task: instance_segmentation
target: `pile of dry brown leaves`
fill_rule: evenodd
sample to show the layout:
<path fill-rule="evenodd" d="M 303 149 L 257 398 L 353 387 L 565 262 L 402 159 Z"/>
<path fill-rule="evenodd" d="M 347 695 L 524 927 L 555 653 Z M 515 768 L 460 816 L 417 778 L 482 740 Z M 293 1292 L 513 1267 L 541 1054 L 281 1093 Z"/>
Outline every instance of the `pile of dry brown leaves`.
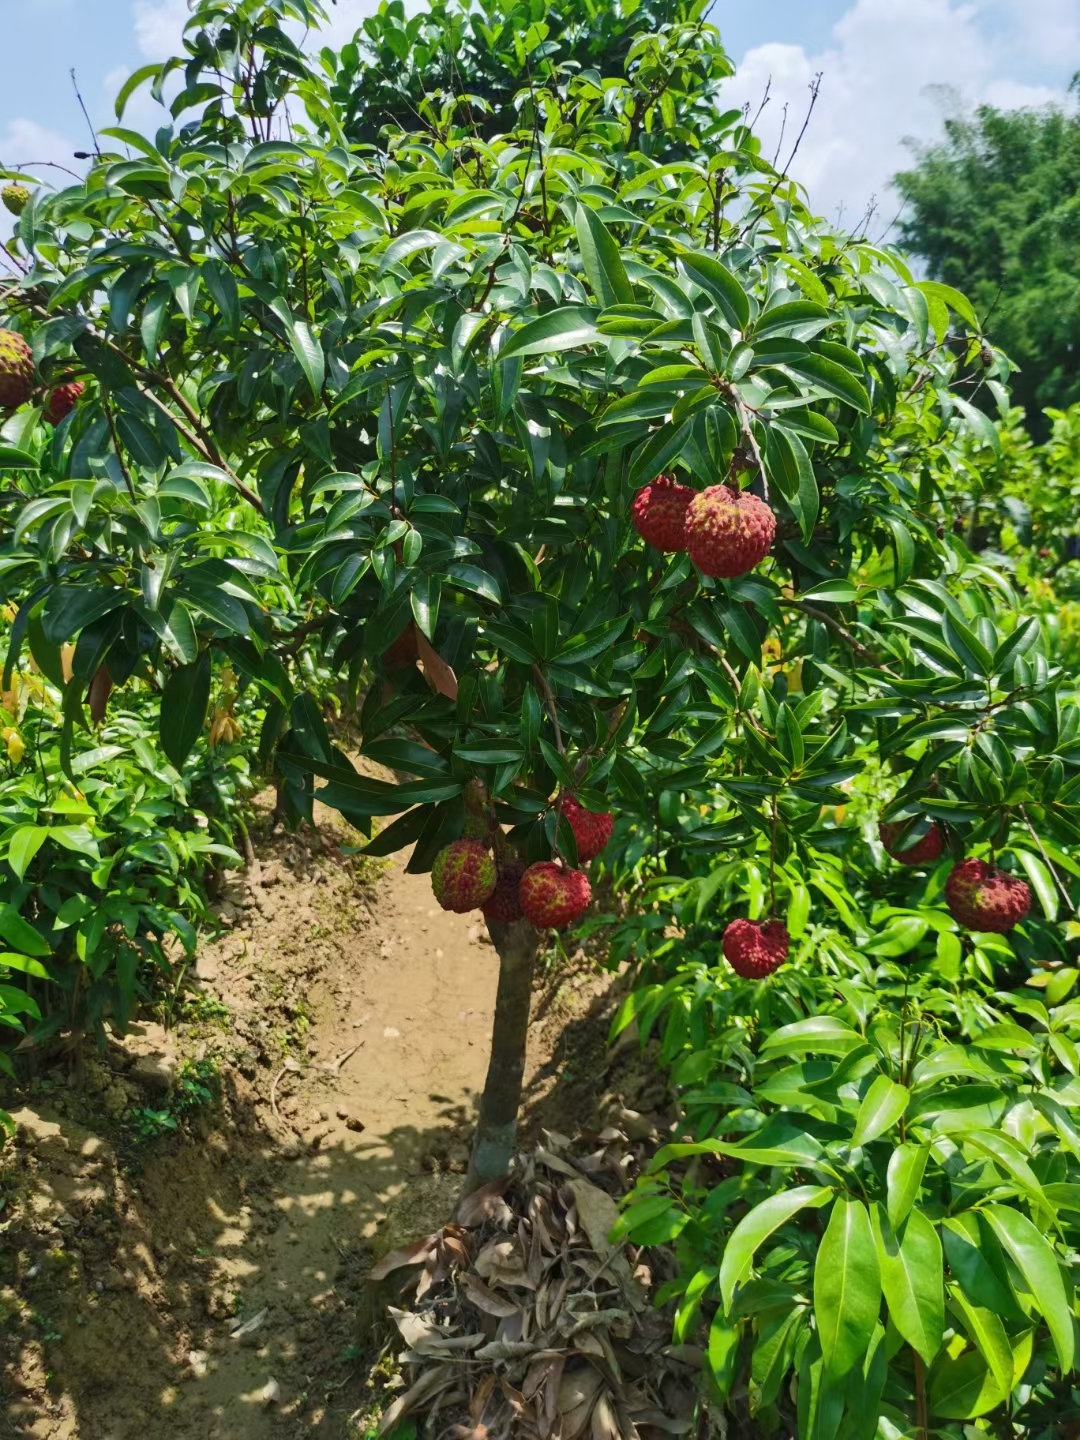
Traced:
<path fill-rule="evenodd" d="M 387 1434 L 404 1416 L 426 1417 L 422 1433 L 450 1440 L 577 1440 L 654 1440 L 693 1431 L 701 1354 L 690 1346 L 672 1347 L 670 1317 L 654 1307 L 651 1294 L 659 1280 L 641 1254 L 609 1240 L 618 1213 L 615 1198 L 628 1189 L 633 1160 L 625 1133 L 613 1127 L 600 1133 L 591 1154 L 572 1154 L 569 1140 L 548 1132 L 544 1147 L 520 1162 L 511 1179 L 464 1197 L 452 1223 L 406 1250 L 392 1252 L 372 1271 L 372 1280 L 414 1266 L 406 1291 L 411 1307 L 390 1309 L 405 1348 L 398 1356 L 407 1388 L 384 1412 L 380 1433 Z M 664 1261 L 650 1252 L 654 1266 Z"/>

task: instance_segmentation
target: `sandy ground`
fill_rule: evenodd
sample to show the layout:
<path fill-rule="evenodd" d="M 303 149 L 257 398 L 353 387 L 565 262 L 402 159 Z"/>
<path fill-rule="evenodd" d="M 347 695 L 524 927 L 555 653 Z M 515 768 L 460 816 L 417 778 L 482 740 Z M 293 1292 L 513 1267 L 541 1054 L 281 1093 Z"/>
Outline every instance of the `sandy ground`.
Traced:
<path fill-rule="evenodd" d="M 434 905 L 427 876 L 410 876 L 400 855 L 378 877 L 341 854 L 341 835 L 323 824 L 320 837 L 271 836 L 266 824 L 255 867 L 230 880 L 219 907 L 225 930 L 198 955 L 199 1000 L 171 1037 L 153 1025 L 107 1055 L 44 1070 L 17 1101 L 20 1137 L 0 1161 L 0 1434 L 71 1440 L 255 1440 L 296 1435 L 363 1436 L 371 1399 L 364 1387 L 381 1300 L 364 1278 L 377 1255 L 442 1223 L 460 1190 L 476 1098 L 484 1080 L 498 965 L 479 918 L 448 915 Z M 589 1117 L 602 1088 L 607 980 L 580 968 L 548 974 L 534 1006 L 528 1086 L 533 1127 Z M 192 1131 L 137 1145 L 131 1138 L 132 1115 L 154 1099 L 154 1069 L 209 1056 L 218 1062 L 222 1104 L 196 1115 Z"/>

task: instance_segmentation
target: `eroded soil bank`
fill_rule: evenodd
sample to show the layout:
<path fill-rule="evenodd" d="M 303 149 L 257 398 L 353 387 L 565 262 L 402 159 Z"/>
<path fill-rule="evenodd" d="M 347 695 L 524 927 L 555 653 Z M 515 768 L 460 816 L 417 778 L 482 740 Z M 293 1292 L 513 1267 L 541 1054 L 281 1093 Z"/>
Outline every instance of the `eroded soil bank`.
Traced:
<path fill-rule="evenodd" d="M 3 1381 L 0 1432 L 49 1440 L 250 1439 L 313 1434 L 363 1436 L 377 1300 L 365 1277 L 378 1255 L 443 1223 L 460 1191 L 474 1104 L 484 1081 L 498 962 L 477 920 L 437 910 L 426 876 L 409 876 L 400 855 L 380 869 L 342 853 L 343 836 L 324 816 L 317 836 L 273 835 L 266 813 L 253 832 L 257 863 L 228 880 L 219 908 L 224 930 L 197 957 L 198 994 L 171 1035 L 150 1025 L 102 1058 L 93 1054 L 43 1070 L 15 1100 L 20 1135 L 0 1161 L 0 1359 Z M 608 1085 L 604 1033 L 612 1002 L 608 977 L 565 961 L 547 974 L 536 997 L 530 1036 L 527 1127 L 571 1130 L 591 1121 Z M 199 1083 L 215 1071 L 221 1101 L 193 1110 L 177 1132 L 140 1140 L 175 1103 L 178 1074 Z"/>

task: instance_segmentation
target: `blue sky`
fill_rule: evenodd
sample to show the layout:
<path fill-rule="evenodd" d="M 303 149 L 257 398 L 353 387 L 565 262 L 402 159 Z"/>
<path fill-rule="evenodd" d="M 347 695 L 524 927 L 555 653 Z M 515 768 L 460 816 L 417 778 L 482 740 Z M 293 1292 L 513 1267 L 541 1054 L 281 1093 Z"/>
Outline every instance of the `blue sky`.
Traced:
<path fill-rule="evenodd" d="M 1080 0 L 717 0 L 712 14 L 740 71 L 730 86 L 730 101 L 757 106 L 767 82 L 772 96 L 761 122 L 769 142 L 778 134 L 785 104 L 789 106 L 788 135 L 800 125 L 811 80 L 819 70 L 824 75 L 820 100 L 794 169 L 820 211 L 856 219 L 874 199 L 883 218 L 891 218 L 890 175 L 907 162 L 906 139 L 928 140 L 940 132 L 943 111 L 984 101 L 1005 106 L 1065 101 L 1069 81 L 1080 68 Z M 0 0 L 0 25 L 6 61 L 0 95 L 0 160 L 5 164 L 69 160 L 72 150 L 88 148 L 88 135 L 67 73 L 73 66 L 95 125 L 112 123 L 111 99 L 125 75 L 142 63 L 174 52 L 187 0 Z M 337 0 L 332 38 L 342 42 L 378 0 Z M 134 101 L 124 123 L 152 130 L 160 115 L 144 93 Z"/>

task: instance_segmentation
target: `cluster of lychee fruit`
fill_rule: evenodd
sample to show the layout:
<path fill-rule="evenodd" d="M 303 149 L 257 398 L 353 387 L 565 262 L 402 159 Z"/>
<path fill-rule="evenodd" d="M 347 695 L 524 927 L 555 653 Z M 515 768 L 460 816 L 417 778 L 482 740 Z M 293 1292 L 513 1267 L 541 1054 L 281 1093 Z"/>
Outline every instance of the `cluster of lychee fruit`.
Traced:
<path fill-rule="evenodd" d="M 696 567 L 706 576 L 729 579 L 748 573 L 769 553 L 776 535 L 776 519 L 768 504 L 751 493 L 722 483 L 699 491 L 676 482 L 672 476 L 661 475 L 636 492 L 631 507 L 631 520 L 644 541 L 667 554 L 685 550 Z"/>
<path fill-rule="evenodd" d="M 0 411 L 14 411 L 31 399 L 37 389 L 36 370 L 30 345 L 19 332 L 9 329 L 0 329 Z M 43 416 L 50 424 L 57 425 L 70 413 L 83 393 L 84 387 L 81 381 L 70 381 L 54 387 L 46 395 Z"/>
<path fill-rule="evenodd" d="M 452 842 L 436 855 L 431 874 L 433 892 L 441 908 L 461 914 L 479 908 L 487 921 L 508 925 L 523 918 L 539 929 L 561 929 L 575 922 L 584 913 L 592 898 L 591 884 L 584 870 L 570 868 L 560 860 L 542 861 L 527 867 L 519 857 L 491 851 L 484 840 L 465 838 Z M 586 810 L 573 796 L 563 796 L 558 807 L 573 831 L 580 861 L 592 860 L 607 845 L 613 830 L 613 815 Z"/>
<path fill-rule="evenodd" d="M 965 929 L 986 933 L 1006 933 L 1022 921 L 1029 912 L 1032 897 L 1028 883 L 978 858 L 967 858 L 954 865 L 945 883 L 945 899 L 951 914 Z M 739 918 L 727 925 L 722 938 L 723 955 L 738 975 L 748 979 L 762 979 L 777 970 L 788 958 L 790 934 L 783 923 L 774 919 L 761 923 Z M 916 866 L 935 862 L 945 853 L 945 834 L 936 820 L 913 844 L 899 845 L 905 822 L 881 822 L 878 834 L 887 853 L 901 865 Z"/>
<path fill-rule="evenodd" d="M 945 882 L 945 899 L 950 912 L 960 925 L 975 932 L 1005 933 L 1021 922 L 1029 912 L 1032 897 L 1030 888 L 1026 882 L 981 859 L 967 858 L 953 866 Z M 901 865 L 910 866 L 932 863 L 940 858 L 945 850 L 945 837 L 942 827 L 935 821 L 915 843 L 900 848 L 898 843 L 905 826 L 903 822 L 879 824 L 879 837 L 886 852 Z"/>

